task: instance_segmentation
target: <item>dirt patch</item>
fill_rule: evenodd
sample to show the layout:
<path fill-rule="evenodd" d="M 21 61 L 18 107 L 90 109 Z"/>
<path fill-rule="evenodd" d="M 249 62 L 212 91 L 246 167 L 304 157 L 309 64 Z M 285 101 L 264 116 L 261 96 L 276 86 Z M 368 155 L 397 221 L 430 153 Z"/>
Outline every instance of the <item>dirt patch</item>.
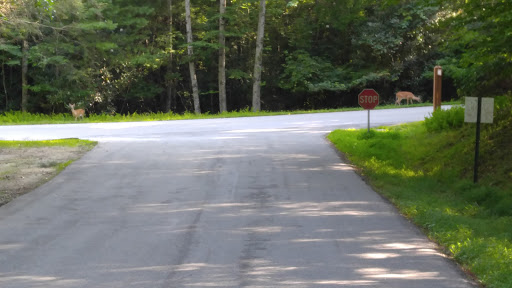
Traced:
<path fill-rule="evenodd" d="M 48 181 L 58 174 L 65 165 L 70 161 L 77 160 L 91 149 L 85 146 L 71 147 L 65 147 L 53 146 L 51 147 L 17 148 L 0 148 L 0 206 L 5 204 L 17 197 L 31 191 L 40 185 Z"/>

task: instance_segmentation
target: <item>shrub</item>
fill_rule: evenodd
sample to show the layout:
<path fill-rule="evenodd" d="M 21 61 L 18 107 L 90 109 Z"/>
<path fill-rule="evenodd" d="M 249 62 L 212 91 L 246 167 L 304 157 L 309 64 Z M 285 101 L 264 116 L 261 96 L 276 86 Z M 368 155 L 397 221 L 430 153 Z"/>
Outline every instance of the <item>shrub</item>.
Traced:
<path fill-rule="evenodd" d="M 437 132 L 450 129 L 454 129 L 462 127 L 464 120 L 464 108 L 459 106 L 448 109 L 449 110 L 438 109 L 431 113 L 430 117 L 425 117 L 424 124 L 428 132 Z"/>

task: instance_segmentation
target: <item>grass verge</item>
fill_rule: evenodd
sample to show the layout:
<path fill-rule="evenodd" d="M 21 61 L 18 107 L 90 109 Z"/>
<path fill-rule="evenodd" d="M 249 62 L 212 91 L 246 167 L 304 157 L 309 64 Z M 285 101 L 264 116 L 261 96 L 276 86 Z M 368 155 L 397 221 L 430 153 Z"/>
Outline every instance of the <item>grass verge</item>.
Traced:
<path fill-rule="evenodd" d="M 34 141 L 18 141 L 4 140 L 0 140 L 0 148 L 23 148 L 46 147 L 54 147 L 58 146 L 65 147 L 77 147 L 81 146 L 88 147 L 90 151 L 97 143 L 96 141 L 92 141 L 73 138 L 69 138 L 67 139 L 50 140 Z"/>
<path fill-rule="evenodd" d="M 183 114 L 165 113 L 160 112 L 156 113 L 146 113 L 140 114 L 136 113 L 125 115 L 118 114 L 114 115 L 102 114 L 103 115 L 92 114 L 77 122 L 82 123 L 119 122 L 152 121 L 186 120 L 195 119 L 229 118 L 244 117 L 268 116 L 283 115 L 317 113 L 352 111 L 363 110 L 359 107 L 352 107 L 350 108 L 331 109 L 309 110 L 285 111 L 268 111 L 252 112 L 247 109 L 245 110 L 235 111 L 216 114 L 211 114 L 207 113 L 201 114 L 196 114 L 187 112 Z M 13 111 L 0 114 L 0 125 L 49 124 L 54 124 L 77 123 L 70 113 L 49 115 L 45 114 L 41 114 L 23 113 L 19 111 Z M 409 105 L 402 105 L 401 108 L 412 107 L 431 106 L 431 103 L 418 103 Z M 394 105 L 387 105 L 377 106 L 376 109 L 391 109 L 400 107 L 393 104 Z M 445 105 L 455 105 L 460 104 L 460 101 L 442 103 Z"/>
<path fill-rule="evenodd" d="M 472 273 L 486 286 L 503 288 L 512 286 L 512 193 L 510 183 L 512 173 L 510 169 L 511 155 L 510 143 L 502 149 L 498 157 L 492 157 L 493 147 L 497 142 L 493 128 L 486 129 L 482 136 L 482 145 L 481 156 L 489 170 L 482 171 L 480 184 L 472 184 L 472 169 L 474 137 L 474 125 L 461 123 L 458 128 L 448 127 L 442 131 L 429 132 L 424 122 L 390 127 L 383 127 L 377 130 L 335 130 L 328 137 L 347 157 L 374 188 L 396 205 L 401 212 L 424 230 L 429 237 L 441 245 L 449 255 Z"/>

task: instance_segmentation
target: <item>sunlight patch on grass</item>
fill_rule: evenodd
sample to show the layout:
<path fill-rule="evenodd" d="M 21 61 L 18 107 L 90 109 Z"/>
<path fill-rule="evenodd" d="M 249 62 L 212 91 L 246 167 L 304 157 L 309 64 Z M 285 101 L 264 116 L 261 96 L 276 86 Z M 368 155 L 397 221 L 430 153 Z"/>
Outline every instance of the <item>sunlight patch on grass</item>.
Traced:
<path fill-rule="evenodd" d="M 409 169 L 404 166 L 402 168 L 398 169 L 389 165 L 389 162 L 379 160 L 374 157 L 365 162 L 365 166 L 370 169 L 375 173 L 380 174 L 386 174 L 396 176 L 404 177 L 406 178 L 423 176 L 424 175 L 422 171 L 416 171 Z"/>

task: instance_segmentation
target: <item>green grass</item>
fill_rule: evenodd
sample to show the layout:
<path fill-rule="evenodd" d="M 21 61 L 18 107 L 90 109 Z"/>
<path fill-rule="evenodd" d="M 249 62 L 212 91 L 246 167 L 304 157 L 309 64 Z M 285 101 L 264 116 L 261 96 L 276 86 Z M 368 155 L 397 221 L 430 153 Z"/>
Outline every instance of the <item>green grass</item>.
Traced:
<path fill-rule="evenodd" d="M 90 114 L 82 120 L 75 121 L 70 113 L 49 115 L 45 114 L 38 114 L 24 113 L 17 111 L 6 112 L 0 115 L 0 125 L 47 124 L 85 123 L 114 122 L 156 121 L 182 120 L 199 119 L 226 118 L 265 116 L 283 115 L 332 112 L 351 111 L 363 110 L 359 107 L 351 107 L 349 108 L 331 109 L 309 110 L 285 111 L 270 111 L 252 112 L 247 109 L 245 110 L 235 111 L 216 114 L 211 114 L 207 113 L 201 114 L 188 113 L 180 114 L 157 112 L 159 113 L 145 113 L 141 114 L 135 113 L 127 115 Z M 384 109 L 429 106 L 433 105 L 430 103 L 417 103 L 415 104 L 398 106 L 393 104 L 377 106 L 376 109 Z M 461 102 L 445 102 L 443 105 L 455 105 Z"/>
<path fill-rule="evenodd" d="M 495 126 L 486 126 L 482 134 L 481 162 L 482 166 L 479 184 L 472 184 L 474 150 L 474 124 L 466 124 L 452 121 L 459 124 L 429 132 L 424 122 L 390 127 L 382 127 L 369 133 L 365 130 L 335 130 L 328 137 L 347 158 L 360 169 L 359 171 L 377 191 L 394 203 L 402 213 L 423 229 L 430 238 L 437 242 L 464 267 L 470 270 L 481 282 L 489 287 L 512 287 L 512 192 L 511 179 L 512 145 L 506 141 L 497 141 L 503 137 L 508 137 L 510 132 L 497 131 Z M 460 116 L 440 116 L 441 121 L 452 120 Z M 507 120 L 494 124 L 498 127 Z M 460 113 L 452 111 L 447 113 Z"/>
<path fill-rule="evenodd" d="M 74 161 L 72 160 L 70 160 L 62 163 L 58 163 L 56 166 L 57 173 L 60 173 L 62 171 Z"/>
<path fill-rule="evenodd" d="M 71 147 L 86 146 L 91 150 L 97 143 L 96 141 L 92 141 L 73 138 L 67 139 L 50 140 L 36 141 L 20 141 L 0 140 L 0 148 L 22 148 L 41 147 L 62 146 L 67 147 Z"/>

